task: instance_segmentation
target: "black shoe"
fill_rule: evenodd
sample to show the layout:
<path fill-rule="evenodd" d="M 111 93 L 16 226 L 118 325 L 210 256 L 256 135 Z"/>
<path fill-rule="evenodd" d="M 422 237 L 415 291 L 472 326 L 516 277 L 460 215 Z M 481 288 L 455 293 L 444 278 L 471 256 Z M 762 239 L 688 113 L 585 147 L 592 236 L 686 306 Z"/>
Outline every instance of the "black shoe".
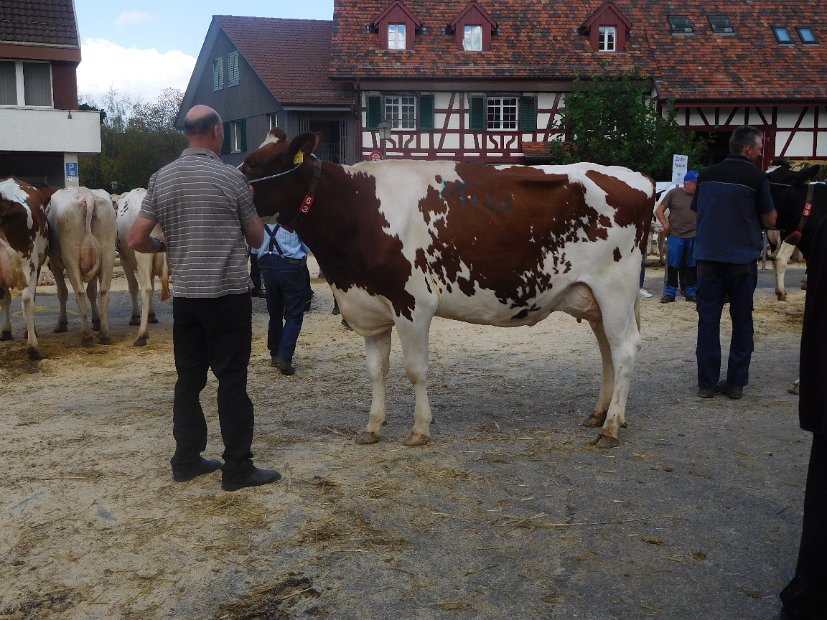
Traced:
<path fill-rule="evenodd" d="M 743 386 L 739 386 L 729 385 L 726 381 L 722 381 L 717 385 L 716 390 L 717 392 L 725 395 L 731 399 L 741 399 L 743 395 Z"/>
<path fill-rule="evenodd" d="M 262 298 L 266 298 L 266 294 L 263 290 L 256 288 L 254 288 L 250 290 L 250 296 L 253 297 Z"/>
<path fill-rule="evenodd" d="M 699 388 L 698 392 L 698 396 L 702 398 L 712 398 L 715 396 L 716 390 L 712 388 Z"/>
<path fill-rule="evenodd" d="M 280 359 L 276 358 L 272 358 L 271 365 L 277 368 L 284 375 L 290 376 L 295 374 L 296 370 L 290 362 L 286 362 Z"/>
<path fill-rule="evenodd" d="M 307 300 L 304 305 L 304 312 L 310 312 L 311 310 L 311 300 Z"/>
<path fill-rule="evenodd" d="M 221 466 L 221 461 L 214 459 L 205 459 L 201 456 L 195 465 L 185 468 L 173 468 L 173 477 L 176 482 L 184 482 L 189 481 L 199 476 L 208 474 L 218 470 Z"/>
<path fill-rule="evenodd" d="M 660 299 L 660 303 L 662 303 L 662 304 L 675 302 L 675 298 L 676 297 L 665 295 Z"/>
<path fill-rule="evenodd" d="M 224 473 L 222 477 L 222 482 L 221 486 L 224 491 L 235 491 L 242 488 L 259 486 L 275 482 L 281 479 L 281 474 L 275 470 L 260 469 L 253 467 L 243 473 L 230 475 Z"/>
<path fill-rule="evenodd" d="M 686 296 L 686 301 L 688 302 L 695 303 L 696 301 L 696 297 L 694 296 Z"/>

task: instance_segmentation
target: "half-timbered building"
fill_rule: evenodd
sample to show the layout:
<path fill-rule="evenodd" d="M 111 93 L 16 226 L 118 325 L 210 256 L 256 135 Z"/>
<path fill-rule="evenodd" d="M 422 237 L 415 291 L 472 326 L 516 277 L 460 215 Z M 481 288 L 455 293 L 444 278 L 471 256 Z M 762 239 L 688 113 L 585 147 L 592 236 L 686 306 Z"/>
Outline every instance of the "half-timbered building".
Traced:
<path fill-rule="evenodd" d="M 706 2 L 643 0 L 590 1 L 516 0 L 335 0 L 333 22 L 215 17 L 185 99 L 185 108 L 194 103 L 209 103 L 229 119 L 246 119 L 252 147 L 268 127 L 257 115 L 275 114 L 290 136 L 307 128 L 324 128 L 313 120 L 324 117 L 339 161 L 347 163 L 371 158 L 458 159 L 497 163 L 542 162 L 548 141 L 563 138 L 556 121 L 575 80 L 604 72 L 625 73 L 636 68 L 651 81 L 652 104 L 662 112 L 675 108 L 680 125 L 711 136 L 710 160 L 723 158 L 732 129 L 747 122 L 765 131 L 765 165 L 778 155 L 793 159 L 827 160 L 827 17 L 822 0 L 713 0 Z M 222 36 L 241 53 L 241 61 L 258 76 L 264 108 L 249 110 L 249 102 L 216 97 L 214 65 Z M 292 31 L 289 40 L 264 31 L 267 25 Z M 244 156 L 240 148 L 232 161 Z"/>

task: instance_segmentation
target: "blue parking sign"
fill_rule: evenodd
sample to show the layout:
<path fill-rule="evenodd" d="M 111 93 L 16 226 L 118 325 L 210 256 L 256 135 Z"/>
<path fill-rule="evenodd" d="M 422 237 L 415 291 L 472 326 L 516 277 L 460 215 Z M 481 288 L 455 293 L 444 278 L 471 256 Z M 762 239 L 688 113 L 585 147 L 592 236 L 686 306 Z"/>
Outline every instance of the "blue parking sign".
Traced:
<path fill-rule="evenodd" d="M 65 164 L 66 174 L 67 177 L 79 177 L 78 162 L 73 162 Z"/>

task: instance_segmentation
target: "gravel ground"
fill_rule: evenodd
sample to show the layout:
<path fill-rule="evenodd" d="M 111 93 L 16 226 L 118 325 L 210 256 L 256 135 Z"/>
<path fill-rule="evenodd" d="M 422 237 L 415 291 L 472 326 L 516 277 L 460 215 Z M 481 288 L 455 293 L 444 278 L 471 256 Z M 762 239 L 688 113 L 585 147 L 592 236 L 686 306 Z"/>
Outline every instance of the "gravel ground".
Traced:
<path fill-rule="evenodd" d="M 0 447 L 4 471 L 0 504 L 0 618 L 458 618 L 647 618 L 762 619 L 778 617 L 778 592 L 792 575 L 799 537 L 809 436 L 798 429 L 796 399 L 786 389 L 796 376 L 803 293 L 797 286 L 804 267 L 794 264 L 788 273 L 789 302 L 774 301 L 770 271 L 761 272 L 756 301 L 756 343 L 751 380 L 742 401 L 696 397 L 694 347 L 696 314 L 691 303 L 658 304 L 664 269 L 651 265 L 646 283 L 656 296 L 641 302 L 644 342 L 636 369 L 619 448 L 603 451 L 588 446 L 597 433 L 579 424 L 591 412 L 599 387 L 599 354 L 589 327 L 559 313 L 533 328 L 489 328 L 436 319 L 432 330 L 429 387 L 435 418 L 431 444 L 420 449 L 401 446 L 412 425 L 413 395 L 402 368 L 399 343 L 394 336 L 388 393 L 389 421 L 379 445 L 358 447 L 353 440 L 367 422 L 370 394 L 361 338 L 341 327 L 325 282 L 314 279 L 314 308 L 306 317 L 295 361 L 297 375 L 284 378 L 268 365 L 265 301 L 254 300 L 254 341 L 249 384 L 257 415 L 254 449 L 258 464 L 279 468 L 286 476 L 276 485 L 229 494 L 220 490 L 218 473 L 177 485 L 170 476 L 172 364 L 170 303 L 157 302 L 161 323 L 150 327 L 150 345 L 135 349 L 123 276 L 117 278 L 111 313 L 114 345 L 80 348 L 77 316 L 71 317 L 69 334 L 53 334 L 54 286 L 39 292 L 37 321 L 45 360 L 26 361 L 22 317 L 13 317 L 16 341 L 0 343 L 0 380 L 5 388 L 0 420 L 6 435 Z M 206 456 L 221 455 L 212 379 L 203 395 L 211 431 Z"/>

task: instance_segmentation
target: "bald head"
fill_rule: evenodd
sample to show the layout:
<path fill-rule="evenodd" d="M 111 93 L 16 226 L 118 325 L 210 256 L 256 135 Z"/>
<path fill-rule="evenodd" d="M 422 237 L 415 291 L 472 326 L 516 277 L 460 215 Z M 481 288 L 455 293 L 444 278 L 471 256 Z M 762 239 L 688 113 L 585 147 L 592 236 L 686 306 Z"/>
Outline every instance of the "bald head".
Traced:
<path fill-rule="evenodd" d="M 204 105 L 195 105 L 186 113 L 184 120 L 184 132 L 190 146 L 209 149 L 220 154 L 224 136 L 223 126 L 220 115 L 211 107 Z"/>

